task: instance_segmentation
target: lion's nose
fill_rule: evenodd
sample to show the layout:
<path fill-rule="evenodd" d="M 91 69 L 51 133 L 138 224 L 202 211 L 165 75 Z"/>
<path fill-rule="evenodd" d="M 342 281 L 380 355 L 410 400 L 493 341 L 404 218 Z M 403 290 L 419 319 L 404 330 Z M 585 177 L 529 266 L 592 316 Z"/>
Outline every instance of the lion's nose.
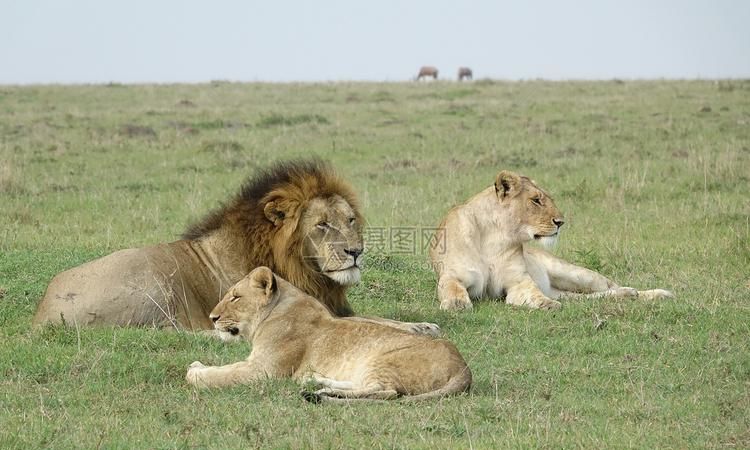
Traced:
<path fill-rule="evenodd" d="M 362 249 L 346 249 L 344 250 L 346 254 L 350 255 L 356 260 L 358 256 L 362 254 Z"/>
<path fill-rule="evenodd" d="M 559 228 L 560 227 L 565 223 L 563 219 L 559 218 L 560 219 L 556 218 L 552 220 L 555 225 Z"/>
<path fill-rule="evenodd" d="M 209 315 L 210 318 L 214 323 L 218 321 L 220 317 L 219 315 Z"/>

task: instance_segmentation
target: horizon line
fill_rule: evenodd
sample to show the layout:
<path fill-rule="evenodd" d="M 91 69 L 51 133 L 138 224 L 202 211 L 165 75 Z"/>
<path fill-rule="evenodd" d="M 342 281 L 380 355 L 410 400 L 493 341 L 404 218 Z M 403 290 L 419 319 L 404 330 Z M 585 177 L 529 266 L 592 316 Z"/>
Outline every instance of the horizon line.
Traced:
<path fill-rule="evenodd" d="M 625 77 L 591 78 L 582 77 L 558 78 L 533 77 L 523 78 L 500 78 L 484 77 L 466 81 L 460 81 L 454 78 L 419 81 L 413 79 L 389 80 L 366 80 L 362 79 L 342 80 L 261 80 L 219 79 L 188 81 L 118 81 L 114 80 L 106 81 L 20 82 L 0 82 L 0 87 L 31 87 L 72 86 L 100 86 L 104 87 L 194 85 L 245 84 L 393 84 L 418 84 L 445 83 L 468 84 L 487 82 L 506 83 L 547 82 L 553 83 L 600 82 L 613 82 L 617 83 L 634 82 L 653 82 L 662 81 L 685 82 L 705 81 L 709 82 L 730 81 L 750 81 L 750 75 L 743 76 L 713 77 Z"/>

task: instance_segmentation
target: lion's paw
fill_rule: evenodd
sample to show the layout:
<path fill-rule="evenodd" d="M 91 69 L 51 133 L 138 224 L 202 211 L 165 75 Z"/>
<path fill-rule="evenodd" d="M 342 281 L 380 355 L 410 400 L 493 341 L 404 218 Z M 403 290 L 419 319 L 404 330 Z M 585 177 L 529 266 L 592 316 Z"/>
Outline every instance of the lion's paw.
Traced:
<path fill-rule="evenodd" d="M 467 310 L 472 308 L 472 304 L 470 300 L 462 298 L 451 298 L 441 301 L 440 309 L 444 310 L 451 311 Z"/>
<path fill-rule="evenodd" d="M 409 323 L 409 330 L 411 333 L 418 334 L 426 335 L 434 337 L 440 336 L 442 332 L 440 328 L 437 324 L 425 322 L 419 322 L 415 323 Z"/>
<path fill-rule="evenodd" d="M 662 289 L 650 289 L 652 290 L 639 291 L 638 294 L 639 298 L 650 300 L 665 299 L 674 298 L 675 296 L 671 291 Z"/>
<path fill-rule="evenodd" d="M 191 363 L 187 371 L 185 379 L 190 384 L 196 386 L 200 386 L 201 384 L 200 376 L 205 367 L 202 363 L 198 361 L 193 361 L 195 362 Z"/>
<path fill-rule="evenodd" d="M 544 298 L 539 301 L 536 307 L 539 309 L 548 310 L 557 310 L 562 308 L 562 304 L 558 301 L 547 298 Z"/>
<path fill-rule="evenodd" d="M 188 368 L 190 369 L 199 368 L 205 368 L 206 366 L 199 361 L 195 361 L 191 363 Z"/>
<path fill-rule="evenodd" d="M 620 298 L 629 298 L 638 297 L 639 293 L 636 289 L 629 287 L 618 287 L 607 291 L 607 296 L 615 297 Z"/>

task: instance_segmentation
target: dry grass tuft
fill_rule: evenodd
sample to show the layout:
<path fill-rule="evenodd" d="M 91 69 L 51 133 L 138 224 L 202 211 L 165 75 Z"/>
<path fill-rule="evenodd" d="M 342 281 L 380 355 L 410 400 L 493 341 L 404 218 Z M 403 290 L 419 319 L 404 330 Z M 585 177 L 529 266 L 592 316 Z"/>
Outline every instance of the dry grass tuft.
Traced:
<path fill-rule="evenodd" d="M 11 194 L 18 194 L 23 192 L 23 188 L 18 181 L 19 178 L 17 173 L 9 162 L 1 164 L 0 169 L 0 193 Z"/>

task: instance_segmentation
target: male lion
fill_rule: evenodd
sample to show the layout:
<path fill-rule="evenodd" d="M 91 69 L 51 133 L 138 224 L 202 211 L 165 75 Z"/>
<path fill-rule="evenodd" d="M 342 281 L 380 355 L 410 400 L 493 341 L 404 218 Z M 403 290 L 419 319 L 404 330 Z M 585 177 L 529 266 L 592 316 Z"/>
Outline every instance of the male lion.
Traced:
<path fill-rule="evenodd" d="M 267 378 L 291 377 L 298 380 L 314 383 L 322 389 L 302 393 L 306 399 L 313 402 L 349 399 L 391 399 L 403 395 L 405 400 L 418 400 L 456 394 L 467 390 L 471 383 L 471 372 L 455 346 L 448 341 L 412 334 L 376 323 L 360 323 L 333 317 L 325 307 L 265 267 L 258 267 L 229 290 L 210 315 L 216 329 L 222 333 L 241 336 L 252 343 L 252 350 L 247 360 L 223 366 L 208 367 L 197 361 L 190 364 L 185 380 L 198 387 L 216 387 L 243 384 Z"/>
<path fill-rule="evenodd" d="M 463 204 L 451 209 L 440 225 L 442 235 L 440 245 L 431 246 L 430 259 L 438 277 L 438 295 L 441 309 L 452 310 L 472 308 L 471 300 L 483 297 L 505 298 L 506 303 L 534 308 L 555 309 L 562 305 L 555 299 L 565 296 L 665 298 L 674 296 L 671 292 L 660 289 L 642 291 L 620 286 L 596 272 L 571 264 L 527 243 L 536 240 L 547 246 L 553 244 L 564 221 L 552 198 L 528 178 L 509 171 L 500 171 L 493 185 L 482 191 Z"/>
<path fill-rule="evenodd" d="M 189 329 L 211 329 L 209 313 L 229 287 L 259 265 L 269 266 L 325 305 L 337 316 L 349 316 L 353 313 L 344 293 L 347 287 L 359 281 L 363 247 L 362 232 L 363 220 L 352 188 L 335 174 L 327 164 L 314 160 L 279 163 L 248 181 L 235 198 L 190 228 L 179 241 L 142 248 L 122 250 L 56 275 L 50 283 L 33 319 L 34 324 L 62 322 L 71 325 L 109 324 L 143 326 L 170 326 Z M 390 325 L 413 331 L 436 334 L 440 328 L 433 324 L 414 324 L 389 321 Z"/>

